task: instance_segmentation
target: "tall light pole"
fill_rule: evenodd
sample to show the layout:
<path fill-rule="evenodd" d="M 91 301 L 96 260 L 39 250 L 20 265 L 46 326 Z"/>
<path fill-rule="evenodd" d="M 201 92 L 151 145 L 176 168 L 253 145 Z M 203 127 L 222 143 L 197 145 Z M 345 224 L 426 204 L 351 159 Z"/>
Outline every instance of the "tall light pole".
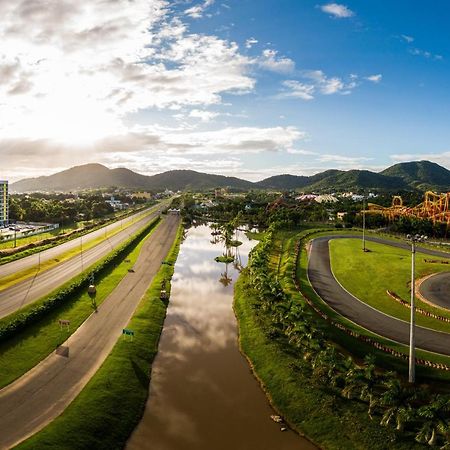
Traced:
<path fill-rule="evenodd" d="M 411 299 L 410 304 L 411 308 L 410 323 L 410 338 L 409 361 L 409 383 L 415 383 L 415 262 L 416 242 L 424 242 L 427 238 L 427 236 L 415 234 L 416 235 L 409 235 L 408 233 L 407 238 L 411 243 Z"/>
<path fill-rule="evenodd" d="M 363 197 L 363 233 L 363 251 L 366 252 L 366 248 L 365 231 L 366 224 L 365 209 L 365 197 Z"/>
<path fill-rule="evenodd" d="M 81 271 L 82 273 L 84 269 L 83 264 L 83 243 L 82 239 L 83 237 L 81 234 L 80 239 L 80 253 L 81 267 Z"/>

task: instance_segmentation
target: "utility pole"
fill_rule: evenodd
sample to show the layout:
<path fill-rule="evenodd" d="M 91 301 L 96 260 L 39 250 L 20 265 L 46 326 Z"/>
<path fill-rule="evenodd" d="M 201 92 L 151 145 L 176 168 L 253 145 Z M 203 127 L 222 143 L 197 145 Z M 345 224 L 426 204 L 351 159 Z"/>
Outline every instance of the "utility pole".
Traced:
<path fill-rule="evenodd" d="M 363 198 L 363 234 L 363 251 L 366 252 L 366 248 L 365 231 L 366 224 L 365 209 L 365 195 Z"/>
<path fill-rule="evenodd" d="M 81 234 L 80 239 L 80 253 L 81 267 L 81 271 L 82 273 L 84 269 L 83 262 L 83 246 L 82 237 L 83 237 Z"/>
<path fill-rule="evenodd" d="M 411 243 L 411 282 L 410 319 L 410 338 L 409 361 L 409 383 L 415 383 L 415 264 L 416 242 L 424 242 L 427 238 L 427 236 L 415 234 L 416 235 L 409 235 L 408 233 L 407 238 Z"/>

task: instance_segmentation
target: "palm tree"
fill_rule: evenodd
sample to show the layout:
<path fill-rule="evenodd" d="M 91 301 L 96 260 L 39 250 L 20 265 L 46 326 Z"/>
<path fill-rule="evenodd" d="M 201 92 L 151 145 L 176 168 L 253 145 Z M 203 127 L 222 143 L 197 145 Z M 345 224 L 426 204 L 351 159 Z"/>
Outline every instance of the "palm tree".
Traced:
<path fill-rule="evenodd" d="M 313 370 L 313 374 L 320 379 L 324 379 L 328 382 L 331 382 L 331 385 L 335 386 L 337 379 L 341 376 L 343 371 L 342 358 L 334 346 L 330 345 L 323 350 L 319 351 L 313 360 L 312 366 Z"/>
<path fill-rule="evenodd" d="M 427 404 L 419 408 L 417 412 L 418 416 L 424 419 L 422 426 L 416 437 L 416 441 L 423 443 L 427 442 L 431 446 L 435 445 L 436 443 L 438 432 L 445 434 L 448 432 L 449 425 L 447 420 L 450 409 L 450 397 L 438 394 L 433 397 L 429 404 Z"/>
<path fill-rule="evenodd" d="M 372 415 L 373 409 L 377 406 L 379 402 L 378 395 L 378 387 L 380 380 L 380 376 L 376 373 L 375 358 L 373 355 L 367 355 L 365 358 L 365 365 L 363 369 L 363 385 L 360 394 L 360 400 L 367 401 L 369 406 L 368 410 L 368 414 L 371 419 L 373 419 Z"/>
<path fill-rule="evenodd" d="M 401 432 L 404 428 L 405 424 L 412 419 L 414 410 L 413 411 L 412 402 L 416 399 L 417 395 L 415 388 L 403 385 L 398 378 L 393 378 L 384 383 L 387 388 L 381 398 L 382 405 L 386 407 L 386 409 L 382 417 L 380 424 L 386 426 L 395 420 L 396 424 L 396 429 Z"/>

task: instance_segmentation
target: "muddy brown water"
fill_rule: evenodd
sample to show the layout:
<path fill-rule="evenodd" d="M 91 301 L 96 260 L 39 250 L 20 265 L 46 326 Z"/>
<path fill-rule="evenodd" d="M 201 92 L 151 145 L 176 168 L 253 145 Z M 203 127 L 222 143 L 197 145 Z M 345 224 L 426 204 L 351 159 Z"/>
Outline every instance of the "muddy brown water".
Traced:
<path fill-rule="evenodd" d="M 154 450 L 308 450 L 318 448 L 291 430 L 282 432 L 279 425 L 269 418 L 274 412 L 259 384 L 252 374 L 247 361 L 241 354 L 238 347 L 236 320 L 232 309 L 233 285 L 239 274 L 232 264 L 228 265 L 229 285 L 224 285 L 225 264 L 216 263 L 213 258 L 222 252 L 221 244 L 211 244 L 211 229 L 205 225 L 188 230 L 187 237 L 181 247 L 173 279 L 171 299 L 159 346 L 159 352 L 154 362 L 150 387 L 150 392 L 144 415 L 127 444 L 127 450 L 149 449 Z M 249 250 L 257 243 L 240 234 L 239 238 L 244 244 L 238 249 L 245 266 Z"/>

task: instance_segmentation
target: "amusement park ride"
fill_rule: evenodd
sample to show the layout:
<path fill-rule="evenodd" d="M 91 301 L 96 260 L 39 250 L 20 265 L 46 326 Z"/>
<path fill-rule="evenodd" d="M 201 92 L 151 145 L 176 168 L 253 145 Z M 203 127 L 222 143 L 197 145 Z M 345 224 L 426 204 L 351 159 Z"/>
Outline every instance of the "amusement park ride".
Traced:
<path fill-rule="evenodd" d="M 390 220 L 393 220 L 399 217 L 411 217 L 431 220 L 434 223 L 444 223 L 450 228 L 450 192 L 439 194 L 427 191 L 423 202 L 416 206 L 410 207 L 403 205 L 403 199 L 399 196 L 393 196 L 392 207 L 384 207 L 370 202 L 365 213 L 381 214 Z"/>

